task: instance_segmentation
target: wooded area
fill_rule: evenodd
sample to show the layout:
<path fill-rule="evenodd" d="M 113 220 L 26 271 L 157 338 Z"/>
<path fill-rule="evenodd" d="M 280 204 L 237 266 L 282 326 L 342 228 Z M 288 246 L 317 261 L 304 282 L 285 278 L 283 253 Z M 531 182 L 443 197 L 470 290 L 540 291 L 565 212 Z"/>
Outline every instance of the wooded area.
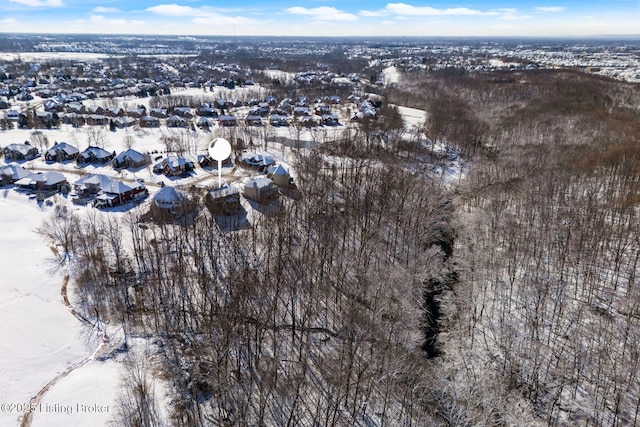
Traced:
<path fill-rule="evenodd" d="M 267 213 L 248 230 L 226 233 L 203 208 L 193 222 L 146 225 L 132 214 L 125 225 L 60 211 L 42 227 L 73 263 L 73 280 L 87 316 L 123 325 L 128 339 L 144 337 L 149 341 L 149 356 L 132 367 L 130 387 L 122 399 L 120 423 L 132 426 L 160 426 L 146 372 L 168 380 L 176 396 L 170 408 L 174 425 L 631 425 L 639 423 L 640 298 L 637 281 L 640 241 L 638 214 L 640 175 L 640 93 L 638 86 L 570 71 L 545 70 L 482 75 L 418 74 L 386 93 L 389 103 L 426 109 L 429 120 L 410 138 L 402 139 L 391 106 L 384 120 L 299 155 L 295 167 L 301 198 L 283 198 L 280 211 Z M 421 134 L 458 148 L 470 168 L 459 186 L 446 188 L 419 172 L 432 155 Z"/>

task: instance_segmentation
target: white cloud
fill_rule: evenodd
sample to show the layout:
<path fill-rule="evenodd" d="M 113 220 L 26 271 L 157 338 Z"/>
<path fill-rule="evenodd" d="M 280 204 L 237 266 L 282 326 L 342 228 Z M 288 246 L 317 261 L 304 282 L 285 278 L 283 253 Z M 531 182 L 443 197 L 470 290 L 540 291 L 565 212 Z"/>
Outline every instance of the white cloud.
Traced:
<path fill-rule="evenodd" d="M 558 13 L 562 12 L 567 9 L 566 8 L 561 6 L 549 6 L 545 7 L 536 7 L 535 10 L 546 13 Z"/>
<path fill-rule="evenodd" d="M 183 6 L 175 4 L 164 4 L 147 8 L 146 11 L 165 16 L 195 16 L 202 15 L 203 11 L 198 9 L 187 6 Z"/>
<path fill-rule="evenodd" d="M 27 6 L 34 7 L 59 7 L 64 5 L 62 0 L 8 0 L 11 2 L 16 3 Z"/>
<path fill-rule="evenodd" d="M 513 21 L 530 19 L 532 17 L 528 15 L 520 15 L 518 14 L 518 10 L 514 8 L 502 8 L 500 9 L 495 10 L 500 13 L 500 19 L 503 20 Z"/>
<path fill-rule="evenodd" d="M 111 7 L 107 7 L 97 6 L 99 7 L 95 7 L 92 11 L 92 13 L 118 13 L 122 11 L 118 9 Z"/>
<path fill-rule="evenodd" d="M 357 16 L 337 9 L 333 7 L 322 6 L 324 7 L 311 8 L 299 7 L 292 7 L 285 9 L 285 12 L 296 15 L 308 16 L 320 21 L 355 21 L 359 18 Z"/>
<path fill-rule="evenodd" d="M 363 11 L 360 13 L 364 16 L 380 16 L 384 14 L 386 15 L 413 16 L 470 16 L 493 15 L 498 15 L 500 12 L 492 11 L 483 11 L 464 7 L 440 9 L 427 6 L 419 7 L 403 3 L 388 3 L 382 11 Z"/>
<path fill-rule="evenodd" d="M 469 17 L 493 16 L 505 20 L 521 20 L 530 18 L 530 16 L 523 15 L 519 15 L 517 8 L 502 8 L 487 10 L 480 10 L 463 7 L 449 8 L 442 8 L 440 9 L 428 6 L 415 6 L 404 3 L 388 3 L 384 8 L 376 11 L 362 10 L 359 12 L 360 16 L 367 17 L 379 17 L 394 16 L 398 19 L 404 19 L 412 17 L 456 17 L 454 16 Z"/>

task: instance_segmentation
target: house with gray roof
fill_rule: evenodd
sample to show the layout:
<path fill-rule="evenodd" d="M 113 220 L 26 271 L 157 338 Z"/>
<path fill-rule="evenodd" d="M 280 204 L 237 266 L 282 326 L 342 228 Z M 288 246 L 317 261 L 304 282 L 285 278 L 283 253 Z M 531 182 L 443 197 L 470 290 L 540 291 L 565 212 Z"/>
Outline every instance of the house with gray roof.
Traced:
<path fill-rule="evenodd" d="M 45 160 L 51 162 L 61 162 L 69 160 L 73 160 L 77 158 L 79 154 L 78 148 L 66 142 L 59 142 L 45 152 Z"/>

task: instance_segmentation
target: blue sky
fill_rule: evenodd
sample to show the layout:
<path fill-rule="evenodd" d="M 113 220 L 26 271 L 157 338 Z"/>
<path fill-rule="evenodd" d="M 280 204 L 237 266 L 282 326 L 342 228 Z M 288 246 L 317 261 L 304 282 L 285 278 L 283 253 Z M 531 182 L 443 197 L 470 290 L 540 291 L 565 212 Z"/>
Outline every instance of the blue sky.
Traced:
<path fill-rule="evenodd" d="M 593 35 L 640 34 L 640 0 L 577 1 L 571 0 L 478 1 L 471 0 L 449 1 L 410 1 L 405 2 L 317 0 L 273 0 L 269 1 L 243 0 L 225 1 L 199 0 L 0 0 L 0 32 L 104 33 L 135 34 L 217 35 L 336 36 L 588 36 Z"/>

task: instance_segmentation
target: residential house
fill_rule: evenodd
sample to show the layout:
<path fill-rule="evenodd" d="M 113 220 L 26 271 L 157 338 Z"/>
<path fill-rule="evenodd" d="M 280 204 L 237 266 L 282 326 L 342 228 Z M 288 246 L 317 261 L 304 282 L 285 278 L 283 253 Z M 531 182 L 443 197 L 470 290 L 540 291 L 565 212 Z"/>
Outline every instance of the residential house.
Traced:
<path fill-rule="evenodd" d="M 132 117 L 124 116 L 122 117 L 117 117 L 113 120 L 116 127 L 119 128 L 125 128 L 133 126 L 136 124 L 136 119 Z"/>
<path fill-rule="evenodd" d="M 78 148 L 66 142 L 58 142 L 53 147 L 46 151 L 44 156 L 46 161 L 51 162 L 62 162 L 76 159 L 79 154 Z"/>
<path fill-rule="evenodd" d="M 314 114 L 321 116 L 325 115 L 330 114 L 331 111 L 329 106 L 324 104 L 316 104 L 314 107 Z"/>
<path fill-rule="evenodd" d="M 306 116 L 311 114 L 311 112 L 308 106 L 296 106 L 293 111 L 293 115 L 297 117 L 299 117 Z"/>
<path fill-rule="evenodd" d="M 19 165 L 15 164 L 3 165 L 5 166 L 0 167 L 0 185 L 12 184 L 19 180 L 29 176 L 33 173 Z"/>
<path fill-rule="evenodd" d="M 265 96 L 265 101 L 268 105 L 273 106 L 277 105 L 278 103 L 278 101 L 276 97 L 272 96 L 267 96 L 266 98 Z"/>
<path fill-rule="evenodd" d="M 91 114 L 87 116 L 86 117 L 86 123 L 87 125 L 98 126 L 104 126 L 109 124 L 109 120 L 110 120 L 107 116 L 96 114 Z"/>
<path fill-rule="evenodd" d="M 86 107 L 86 112 L 91 115 L 99 115 L 104 116 L 106 113 L 106 109 L 101 106 L 94 106 L 96 105 L 92 106 Z"/>
<path fill-rule="evenodd" d="M 186 174 L 194 169 L 194 164 L 182 157 L 173 155 L 167 157 L 160 162 L 155 165 L 153 169 L 154 173 L 162 173 L 168 176 L 178 176 Z"/>
<path fill-rule="evenodd" d="M 75 193 L 81 198 L 86 198 L 98 194 L 102 191 L 103 187 L 107 187 L 114 179 L 111 177 L 101 174 L 88 174 L 83 176 L 73 183 Z"/>
<path fill-rule="evenodd" d="M 211 123 L 208 118 L 204 116 L 200 116 L 197 121 L 196 124 L 197 127 L 203 130 L 209 130 L 211 126 Z"/>
<path fill-rule="evenodd" d="M 150 158 L 149 154 L 143 154 L 133 149 L 127 149 L 113 158 L 112 162 L 113 168 L 136 168 L 144 166 L 150 163 Z"/>
<path fill-rule="evenodd" d="M 310 115 L 305 115 L 307 116 L 302 116 L 299 121 L 301 126 L 306 127 L 316 127 L 320 124 L 319 123 L 318 119 L 314 116 Z"/>
<path fill-rule="evenodd" d="M 175 115 L 174 115 L 167 119 L 166 124 L 167 128 L 184 128 L 188 127 L 188 123 L 186 119 L 182 117 Z"/>
<path fill-rule="evenodd" d="M 40 172 L 32 174 L 15 182 L 15 185 L 20 188 L 46 192 L 57 192 L 62 190 L 69 185 L 65 176 L 58 172 L 52 171 L 50 172 Z"/>
<path fill-rule="evenodd" d="M 218 113 L 217 109 L 213 108 L 207 103 L 203 103 L 196 111 L 196 114 L 202 117 L 217 117 Z"/>
<path fill-rule="evenodd" d="M 245 121 L 246 125 L 251 126 L 262 126 L 262 119 L 260 115 L 247 115 L 245 119 Z"/>
<path fill-rule="evenodd" d="M 3 148 L 4 155 L 6 160 L 30 160 L 35 158 L 39 156 L 39 151 L 37 148 L 26 143 L 24 144 L 10 144 Z"/>
<path fill-rule="evenodd" d="M 326 114 L 322 116 L 322 124 L 329 126 L 336 126 L 340 124 L 339 121 L 339 116 L 336 114 Z"/>
<path fill-rule="evenodd" d="M 293 185 L 293 179 L 287 170 L 281 165 L 273 165 L 267 168 L 267 177 L 273 181 L 277 185 L 281 187 L 289 187 Z"/>
<path fill-rule="evenodd" d="M 140 126 L 145 128 L 149 128 L 160 127 L 160 122 L 159 118 L 152 116 L 144 116 L 140 118 Z"/>
<path fill-rule="evenodd" d="M 227 215 L 233 215 L 239 213 L 241 209 L 240 198 L 240 188 L 236 186 L 228 186 L 228 185 L 221 188 L 213 189 L 209 190 L 205 199 L 205 204 L 212 214 Z"/>
<path fill-rule="evenodd" d="M 122 107 L 118 106 L 112 106 L 114 107 L 109 107 L 105 110 L 104 115 L 106 115 L 110 117 L 121 117 L 125 116 L 126 112 L 125 111 Z"/>
<path fill-rule="evenodd" d="M 125 183 L 114 180 L 102 187 L 101 192 L 95 199 L 94 206 L 98 208 L 105 208 L 118 206 L 126 203 L 130 201 L 144 198 L 149 195 L 148 191 L 144 185 L 139 182 L 129 183 Z"/>
<path fill-rule="evenodd" d="M 189 203 L 189 197 L 185 192 L 170 186 L 165 186 L 158 191 L 153 197 L 152 203 L 150 209 L 152 215 L 154 219 L 165 220 L 181 216 L 187 212 Z"/>
<path fill-rule="evenodd" d="M 261 171 L 265 170 L 271 165 L 275 164 L 275 159 L 268 155 L 252 153 L 248 153 L 243 156 L 242 163 L 248 167 L 255 168 Z"/>
<path fill-rule="evenodd" d="M 77 158 L 77 162 L 80 164 L 89 163 L 101 164 L 105 164 L 111 161 L 115 157 L 116 153 L 107 151 L 102 148 L 94 146 L 90 146 L 82 152 L 81 152 Z"/>
<path fill-rule="evenodd" d="M 59 117 L 57 113 L 53 113 L 48 111 L 36 111 L 34 117 L 35 127 L 44 127 L 48 128 L 55 127 L 59 122 Z"/>
<path fill-rule="evenodd" d="M 237 126 L 237 119 L 235 116 L 227 115 L 223 115 L 219 116 L 218 121 L 219 126 L 227 127 L 236 126 Z"/>
<path fill-rule="evenodd" d="M 126 115 L 130 117 L 136 118 L 138 119 L 146 115 L 146 109 L 143 105 L 139 108 L 130 108 L 126 110 Z"/>
<path fill-rule="evenodd" d="M 168 116 L 167 110 L 162 108 L 152 108 L 150 111 L 149 115 L 153 117 L 160 118 L 167 118 Z"/>
<path fill-rule="evenodd" d="M 245 185 L 243 193 L 246 198 L 253 200 L 259 203 L 268 203 L 278 198 L 279 195 L 277 186 L 271 179 L 264 177 L 259 177 L 248 180 Z"/>
<path fill-rule="evenodd" d="M 74 127 L 78 127 L 82 126 L 86 124 L 86 120 L 84 116 L 80 114 L 71 112 L 69 113 L 61 113 L 60 116 L 61 123 L 71 125 Z"/>
<path fill-rule="evenodd" d="M 274 114 L 269 117 L 269 123 L 273 126 L 279 127 L 282 126 L 288 126 L 289 124 L 285 116 L 283 116 L 278 114 Z"/>
<path fill-rule="evenodd" d="M 175 107 L 173 110 L 174 115 L 188 119 L 190 119 L 194 117 L 190 107 Z"/>

